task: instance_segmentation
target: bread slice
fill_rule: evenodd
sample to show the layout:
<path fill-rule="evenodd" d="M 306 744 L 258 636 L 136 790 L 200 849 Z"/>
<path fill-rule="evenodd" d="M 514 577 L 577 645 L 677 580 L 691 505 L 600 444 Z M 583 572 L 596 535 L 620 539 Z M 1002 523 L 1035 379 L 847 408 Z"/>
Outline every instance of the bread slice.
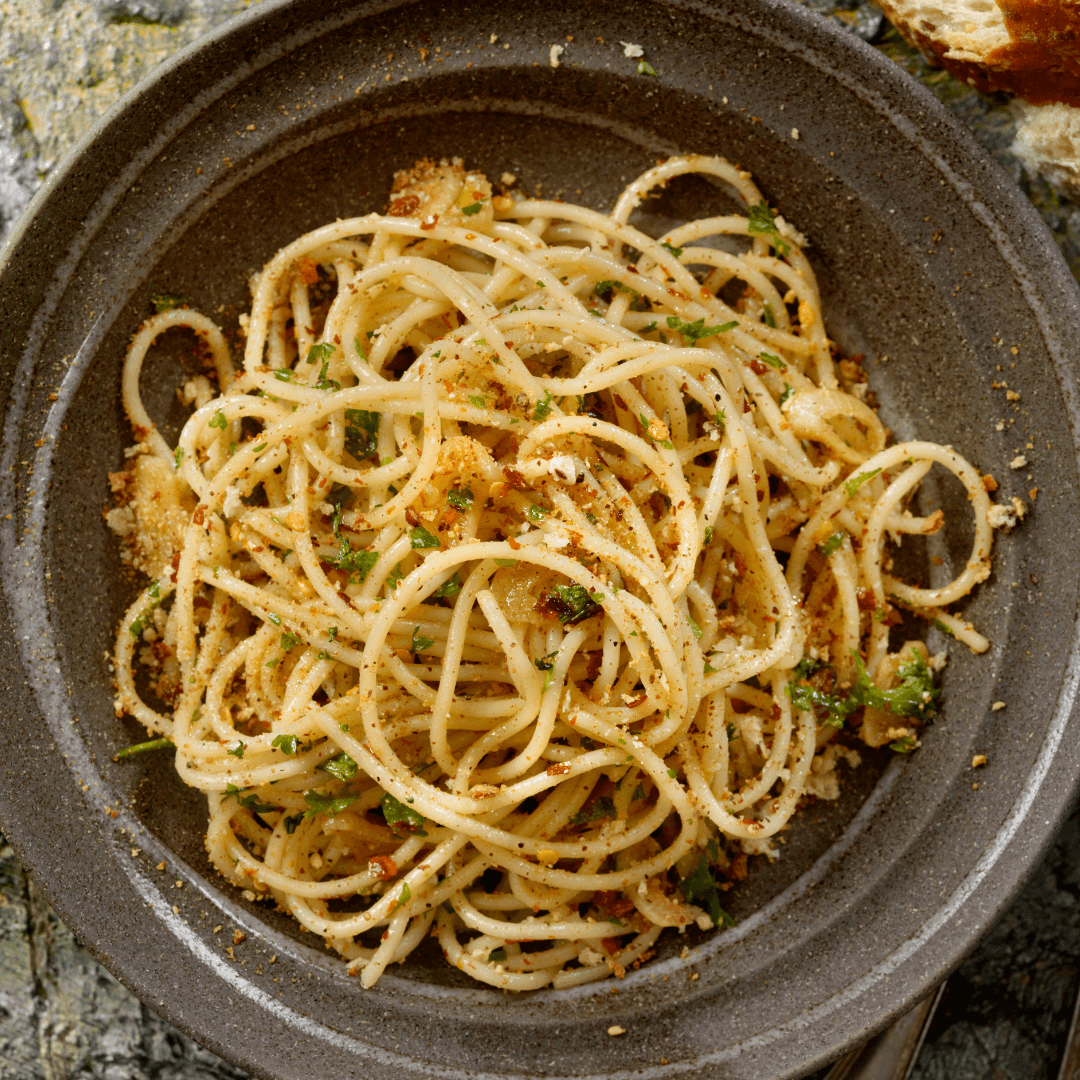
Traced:
<path fill-rule="evenodd" d="M 1080 3 L 1070 0 L 877 0 L 885 13 L 903 35 L 927 57 L 970 85 L 985 92 L 1007 91 L 1034 105 L 1061 103 L 1080 106 Z"/>

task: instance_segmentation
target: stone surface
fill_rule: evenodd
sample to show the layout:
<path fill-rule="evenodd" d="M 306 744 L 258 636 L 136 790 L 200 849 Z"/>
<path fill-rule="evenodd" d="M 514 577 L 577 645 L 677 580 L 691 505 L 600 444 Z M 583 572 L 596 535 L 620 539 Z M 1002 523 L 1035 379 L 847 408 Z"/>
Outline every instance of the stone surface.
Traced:
<path fill-rule="evenodd" d="M 242 0 L 0 0 L 0 240 L 23 210 L 44 176 L 121 94 L 168 56 L 249 5 Z M 107 1080 L 238 1080 L 246 1076 L 165 1024 L 117 983 L 73 938 L 40 897 L 8 847 L 0 845 L 0 1080 L 65 1080 L 74 1076 Z M 1040 870 L 976 952 L 953 976 L 911 1080 L 1050 1080 L 1056 1073 L 1080 979 L 1080 817 L 1071 816 Z M 804 0 L 809 7 L 874 44 L 931 89 L 973 131 L 1027 193 L 1047 221 L 1075 273 L 1080 272 L 1080 208 L 1056 196 L 1042 180 L 1028 176 L 1009 150 L 1015 125 L 1005 101 L 981 96 L 936 70 L 905 45 L 871 4 L 854 0 Z"/>

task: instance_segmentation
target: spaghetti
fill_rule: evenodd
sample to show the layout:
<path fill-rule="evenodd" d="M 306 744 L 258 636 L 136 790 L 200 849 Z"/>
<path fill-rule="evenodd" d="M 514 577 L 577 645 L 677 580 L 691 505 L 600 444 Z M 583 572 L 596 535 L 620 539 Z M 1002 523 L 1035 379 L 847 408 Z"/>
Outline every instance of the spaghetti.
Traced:
<path fill-rule="evenodd" d="M 991 505 L 978 472 L 951 449 L 920 441 L 888 446 L 858 363 L 833 357 L 802 237 L 770 209 L 748 176 L 719 158 L 672 157 L 632 182 L 609 215 L 561 202 L 511 197 L 456 163 L 425 163 L 397 176 L 389 213 L 333 222 L 281 249 L 254 280 L 242 369 L 234 370 L 225 338 L 212 321 L 185 306 L 162 309 L 135 334 L 123 371 L 123 401 L 139 440 L 127 470 L 112 477 L 122 506 L 108 515 L 132 563 L 154 577 L 128 611 L 116 642 L 117 707 L 174 745 L 179 776 L 207 795 L 209 856 L 227 880 L 279 905 L 340 952 L 367 987 L 432 933 L 450 963 L 484 983 L 516 990 L 584 984 L 646 959 L 663 927 L 724 925 L 720 894 L 745 873 L 746 854 L 765 852 L 806 797 L 837 797 L 836 761 L 859 763 L 853 740 L 911 750 L 936 698 L 921 642 L 889 652 L 898 605 L 931 619 L 979 652 L 987 641 L 945 609 L 989 574 Z M 890 574 L 887 541 L 938 530 L 943 516 L 915 517 L 906 505 L 935 462 L 965 485 L 975 516 L 972 557 L 950 584 L 916 588 Z M 139 397 L 140 366 L 155 338 L 173 327 L 195 332 L 208 370 L 185 387 L 194 409 L 174 449 L 160 436 Z M 655 240 L 628 222 L 649 191 L 686 172 L 730 187 L 749 212 L 689 221 Z"/>

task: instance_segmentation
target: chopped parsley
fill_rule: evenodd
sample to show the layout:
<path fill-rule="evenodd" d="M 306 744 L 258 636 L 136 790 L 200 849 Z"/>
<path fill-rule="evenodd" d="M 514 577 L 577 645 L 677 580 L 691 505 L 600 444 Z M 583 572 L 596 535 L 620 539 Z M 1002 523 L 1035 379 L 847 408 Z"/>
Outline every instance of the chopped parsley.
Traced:
<path fill-rule="evenodd" d="M 754 232 L 768 235 L 772 237 L 772 242 L 779 256 L 785 256 L 790 250 L 790 245 L 780 237 L 775 220 L 775 215 L 764 200 L 758 204 L 750 208 L 748 218 L 748 232 Z"/>
<path fill-rule="evenodd" d="M 296 734 L 282 734 L 275 737 L 271 744 L 273 748 L 280 749 L 282 753 L 288 756 L 297 753 L 298 740 Z"/>
<path fill-rule="evenodd" d="M 378 455 L 378 432 L 381 416 L 379 412 L 357 409 L 346 409 L 345 449 L 358 461 Z"/>
<path fill-rule="evenodd" d="M 385 793 L 380 800 L 380 806 L 387 825 L 394 831 L 427 837 L 428 833 L 423 828 L 427 820 L 418 812 L 398 800 L 389 793 Z"/>
<path fill-rule="evenodd" d="M 673 245 L 667 242 L 662 242 L 661 246 L 676 258 L 680 258 L 682 256 L 684 249 Z"/>
<path fill-rule="evenodd" d="M 441 546 L 438 537 L 429 532 L 422 526 L 416 526 L 409 530 L 410 545 L 413 550 L 436 548 Z"/>
<path fill-rule="evenodd" d="M 715 326 L 704 326 L 706 318 L 702 317 L 692 322 L 687 322 L 676 316 L 668 316 L 666 321 L 668 328 L 675 330 L 687 341 L 692 345 L 699 340 L 729 331 L 739 326 L 738 319 Z"/>
<path fill-rule="evenodd" d="M 466 510 L 470 508 L 474 501 L 475 496 L 471 489 L 467 488 L 453 489 L 448 494 L 448 501 L 451 506 L 459 510 Z"/>
<path fill-rule="evenodd" d="M 656 77 L 657 73 L 655 69 L 648 61 L 640 60 L 637 69 L 638 73 L 649 76 Z"/>
<path fill-rule="evenodd" d="M 310 347 L 306 357 L 306 364 L 311 365 L 322 362 L 327 362 L 333 356 L 335 349 L 335 345 L 328 342 L 323 342 Z M 363 353 L 358 347 L 357 352 Z"/>
<path fill-rule="evenodd" d="M 419 634 L 419 626 L 414 626 L 414 632 L 410 644 L 410 652 L 416 654 L 424 651 L 431 647 L 434 643 L 434 639 Z"/>
<path fill-rule="evenodd" d="M 760 360 L 769 366 L 781 371 L 786 371 L 786 364 L 777 356 L 762 351 L 760 354 Z"/>
<path fill-rule="evenodd" d="M 603 796 L 575 815 L 570 820 L 570 824 L 575 825 L 583 824 L 597 820 L 615 818 L 616 810 L 612 797 Z"/>
<path fill-rule="evenodd" d="M 673 444 L 670 439 L 656 439 L 651 432 L 649 422 L 644 414 L 639 414 L 639 419 L 643 428 L 650 439 L 657 445 L 667 449 L 673 449 Z"/>
<path fill-rule="evenodd" d="M 223 412 L 219 408 L 209 422 L 209 426 L 223 431 L 228 427 L 228 422 Z"/>
<path fill-rule="evenodd" d="M 721 908 L 716 881 L 711 871 L 708 855 L 703 852 L 693 872 L 679 882 L 679 890 L 688 903 L 695 903 L 704 908 L 711 918 L 714 928 L 728 928 L 736 925 L 735 920 Z"/>
<path fill-rule="evenodd" d="M 316 791 L 305 792 L 304 798 L 310 808 L 303 813 L 305 818 L 312 818 L 318 813 L 336 814 L 345 809 L 357 799 L 358 795 L 345 795 L 333 796 L 327 793 Z"/>
<path fill-rule="evenodd" d="M 243 758 L 246 749 L 246 745 L 242 740 L 238 740 L 236 746 L 229 749 L 227 749 L 227 754 L 239 758 Z"/>
<path fill-rule="evenodd" d="M 154 307 L 156 313 L 160 313 L 178 308 L 186 305 L 187 301 L 180 297 L 168 294 L 151 294 L 151 302 Z"/>
<path fill-rule="evenodd" d="M 174 454 L 174 467 L 177 471 L 180 469 L 184 454 L 184 447 L 178 447 Z"/>
<path fill-rule="evenodd" d="M 824 558 L 828 558 L 839 549 L 846 535 L 845 531 L 838 529 L 831 534 L 824 542 L 818 545 L 818 549 L 820 553 Z"/>
<path fill-rule="evenodd" d="M 166 737 L 156 739 L 130 745 L 119 750 L 114 754 L 113 761 L 127 760 L 139 754 L 165 748 L 173 748 L 174 744 L 172 740 Z"/>
<path fill-rule="evenodd" d="M 486 400 L 483 396 L 477 395 L 469 395 L 468 399 L 472 405 L 478 409 L 484 409 L 486 406 Z"/>
<path fill-rule="evenodd" d="M 854 498 L 864 483 L 882 472 L 882 468 L 880 467 L 871 471 L 858 474 L 844 481 L 844 488 L 849 498 Z"/>
<path fill-rule="evenodd" d="M 540 421 L 546 418 L 552 412 L 550 403 L 554 395 L 549 391 L 545 391 L 545 396 L 543 400 L 536 403 L 533 416 L 534 420 Z"/>
<path fill-rule="evenodd" d="M 448 580 L 435 589 L 431 596 L 434 598 L 446 598 L 455 595 L 462 587 L 462 581 L 456 571 Z"/>
<path fill-rule="evenodd" d="M 321 764 L 318 768 L 329 773 L 338 779 L 344 781 L 351 779 L 357 773 L 357 764 L 347 753 L 343 752 Z"/>
<path fill-rule="evenodd" d="M 482 200 L 466 206 L 462 207 L 462 213 L 467 216 L 472 216 L 480 212 L 482 208 Z"/>
<path fill-rule="evenodd" d="M 601 609 L 600 604 L 604 597 L 599 593 L 590 593 L 584 586 L 574 584 L 570 585 L 556 585 L 540 595 L 545 608 L 555 614 L 561 624 L 575 623 L 593 615 Z"/>
<path fill-rule="evenodd" d="M 411 891 L 407 882 L 403 882 L 401 892 L 398 899 L 393 908 L 392 911 L 396 911 L 411 899 Z"/>
<path fill-rule="evenodd" d="M 787 401 L 791 397 L 794 392 L 794 388 L 786 382 L 784 384 L 784 390 L 779 399 L 779 406 L 782 408 Z"/>

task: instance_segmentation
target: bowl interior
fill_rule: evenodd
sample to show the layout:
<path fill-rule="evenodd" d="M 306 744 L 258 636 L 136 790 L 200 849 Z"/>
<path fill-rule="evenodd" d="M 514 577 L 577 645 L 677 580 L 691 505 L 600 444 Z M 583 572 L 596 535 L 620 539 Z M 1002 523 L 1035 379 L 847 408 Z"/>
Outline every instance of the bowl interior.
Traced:
<path fill-rule="evenodd" d="M 923 96 L 872 53 L 785 4 L 733 2 L 702 11 L 634 1 L 607 13 L 573 1 L 544 12 L 543 23 L 478 3 L 388 9 L 298 3 L 267 7 L 168 70 L 105 128 L 38 203 L 38 215 L 10 248 L 0 287 L 16 316 L 4 342 L 11 406 L 5 435 L 4 588 L 13 637 L 4 656 L 6 687 L 23 712 L 0 720 L 0 729 L 28 780 L 0 796 L 0 820 L 61 911 L 110 967 L 172 1021 L 260 1075 L 289 1075 L 303 1047 L 328 1069 L 376 1059 L 390 1076 L 614 1073 L 643 1066 L 723 1077 L 796 1076 L 882 1024 L 956 964 L 1021 879 L 1051 829 L 1029 821 L 1036 800 L 1048 827 L 1069 800 L 1071 750 L 1054 755 L 1069 719 L 1078 573 L 1067 542 L 1076 531 L 1076 463 L 1066 346 L 1078 315 L 1075 294 L 1038 223 L 1006 181 Z M 961 610 L 993 643 L 981 658 L 950 642 L 942 718 L 909 760 L 866 752 L 864 768 L 842 774 L 842 798 L 805 809 L 782 837 L 782 859 L 753 864 L 749 880 L 724 899 L 740 926 L 724 935 L 668 935 L 656 959 L 618 984 L 512 998 L 475 986 L 430 948 L 366 992 L 280 914 L 251 902 L 216 878 L 203 852 L 204 803 L 179 783 L 166 756 L 113 763 L 114 749 L 140 738 L 141 728 L 115 717 L 105 655 L 138 584 L 123 570 L 101 513 L 130 435 L 119 404 L 119 368 L 127 342 L 158 292 L 182 296 L 235 334 L 251 272 L 307 228 L 385 207 L 393 171 L 423 157 L 458 157 L 494 178 L 511 170 L 527 190 L 603 208 L 662 153 L 720 153 L 750 170 L 772 204 L 810 238 L 830 334 L 846 353 L 863 352 L 884 419 L 897 436 L 949 443 L 1035 510 L 1018 532 L 998 538 L 994 573 Z M 921 508 L 944 507 L 950 528 L 904 553 L 904 572 L 931 581 L 954 577 L 970 552 L 970 510 L 959 486 L 931 478 Z M 143 374 L 143 394 L 168 440 L 178 429 L 186 345 L 177 335 L 156 348 Z M 641 208 L 647 231 L 726 207 L 725 196 L 703 180 L 681 180 Z M 620 45 L 643 38 L 657 77 L 641 74 Z M 57 795 L 43 813 L 37 793 L 45 783 Z M 234 1013 L 213 1003 L 223 991 L 236 997 Z M 987 754 L 989 768 L 973 776 L 972 754 Z M 551 44 L 564 44 L 560 67 L 551 66 Z M 234 926 L 249 937 L 228 954 Z M 530 1039 L 505 1038 L 527 1023 Z M 616 1021 L 629 1037 L 605 1036 Z M 931 651 L 948 645 L 935 628 Z"/>

